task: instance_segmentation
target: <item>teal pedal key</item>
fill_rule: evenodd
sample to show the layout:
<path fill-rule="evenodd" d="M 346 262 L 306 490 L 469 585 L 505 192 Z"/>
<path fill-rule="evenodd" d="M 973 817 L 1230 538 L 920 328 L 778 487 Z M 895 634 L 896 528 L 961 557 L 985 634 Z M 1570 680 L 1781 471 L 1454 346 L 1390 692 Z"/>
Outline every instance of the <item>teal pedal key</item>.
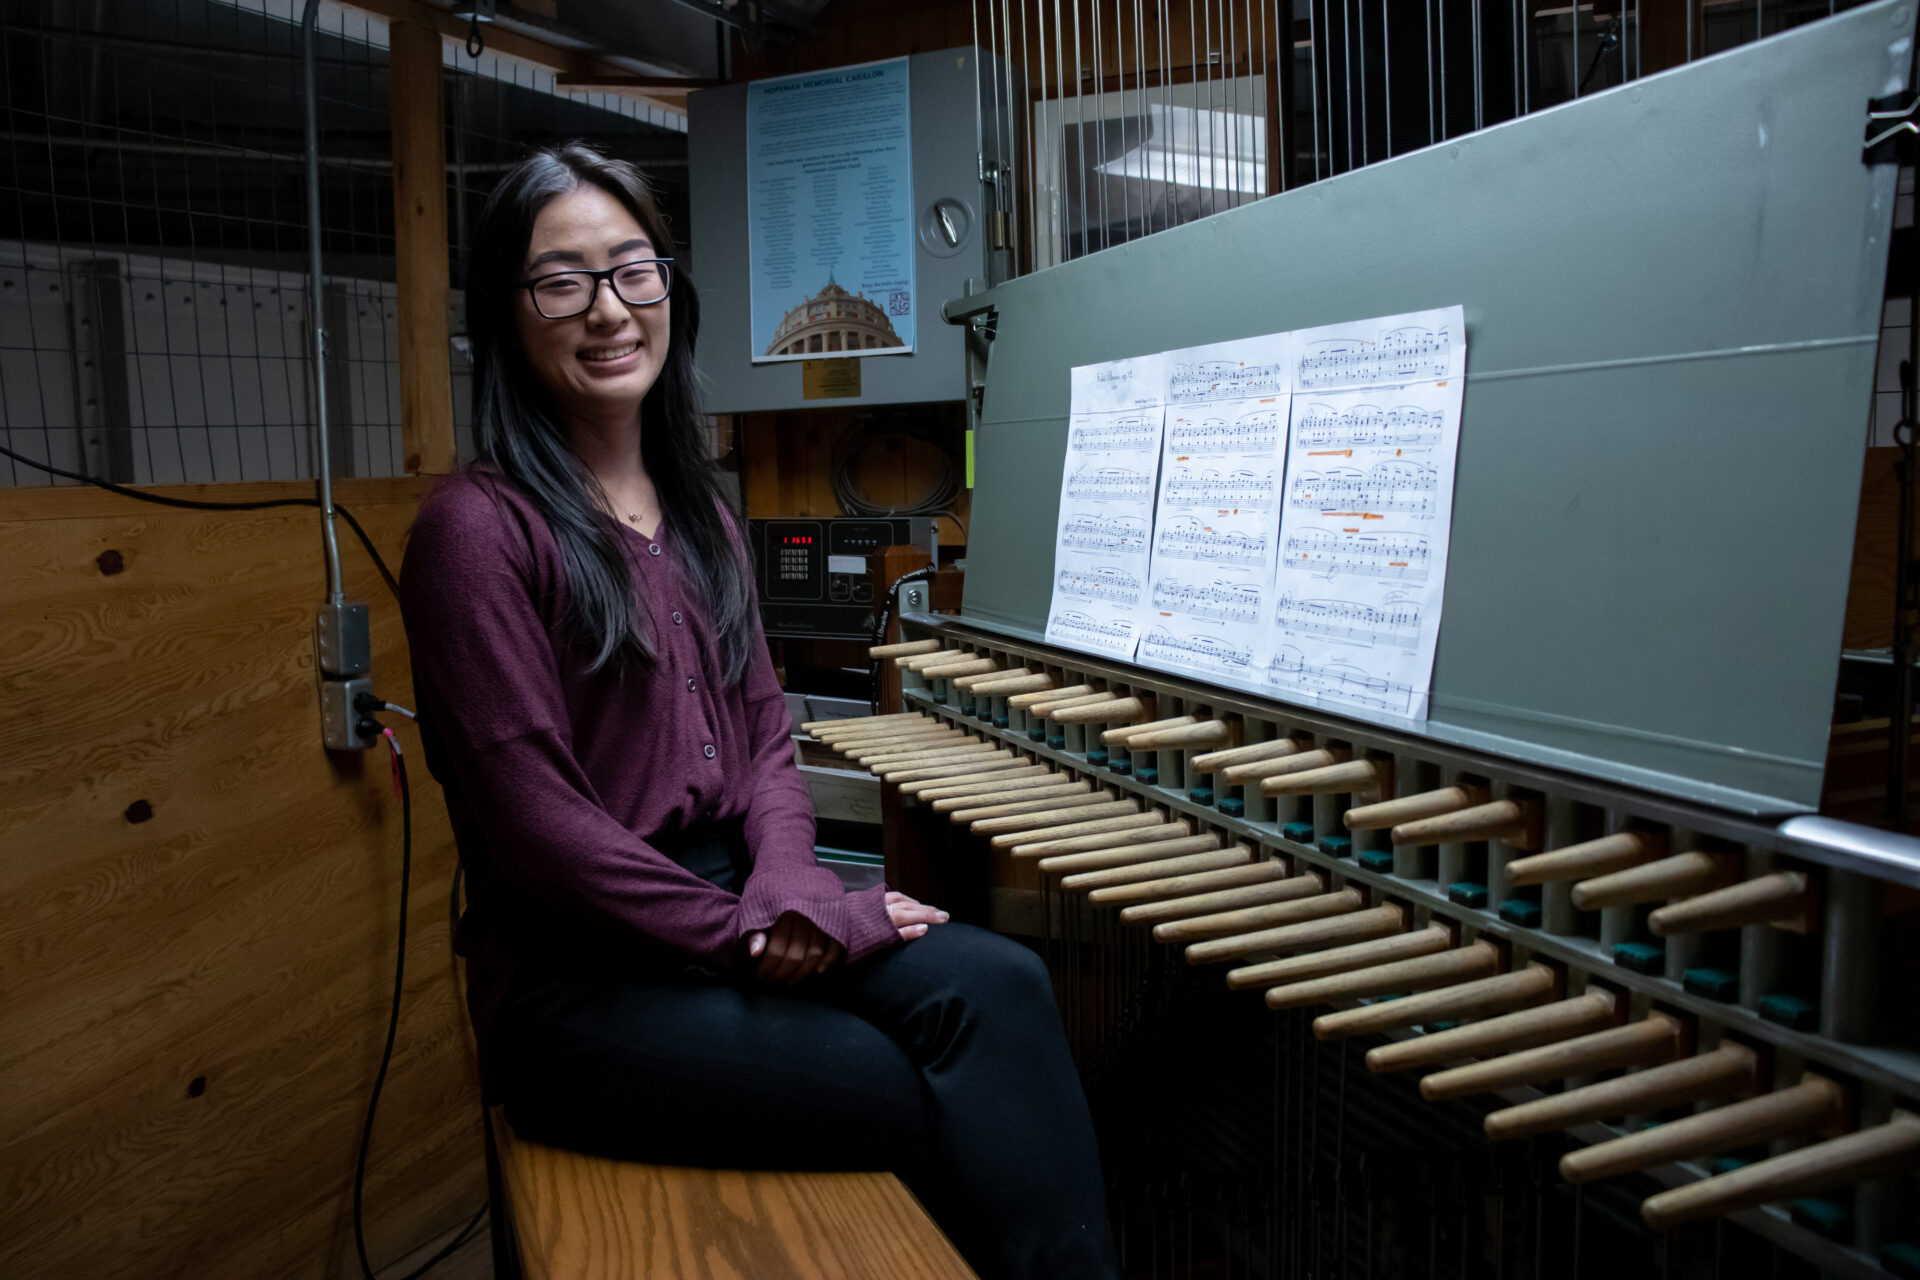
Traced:
<path fill-rule="evenodd" d="M 1152 785 L 1157 784 L 1158 774 L 1157 763 L 1143 763 L 1135 769 L 1134 774 L 1137 780 Z"/>
<path fill-rule="evenodd" d="M 1213 787 L 1209 785 L 1201 785 L 1189 788 L 1188 797 L 1190 802 L 1201 805 L 1212 806 L 1215 801 L 1215 792 Z"/>
<path fill-rule="evenodd" d="M 1046 742 L 1046 731 L 1044 721 L 1030 726 L 1026 732 L 1029 739 L 1036 742 Z"/>
<path fill-rule="evenodd" d="M 1712 1160 L 1708 1166 L 1710 1173 L 1716 1176 L 1735 1171 L 1746 1166 L 1750 1162 L 1746 1159 L 1734 1156 L 1724 1156 Z"/>
<path fill-rule="evenodd" d="M 1837 1201 L 1821 1197 L 1808 1197 L 1792 1201 L 1789 1207 L 1789 1214 L 1793 1222 L 1826 1238 L 1844 1243 L 1852 1236 L 1852 1214 L 1849 1208 Z"/>
<path fill-rule="evenodd" d="M 992 723 L 995 728 L 1002 729 L 1008 729 L 1010 726 L 1010 721 L 1008 716 L 1001 715 L 993 717 Z"/>
<path fill-rule="evenodd" d="M 1920 1280 L 1920 1244 L 1905 1242 L 1894 1242 L 1882 1246 L 1878 1255 L 1881 1266 L 1890 1273 L 1905 1280 Z"/>
<path fill-rule="evenodd" d="M 961 702 L 960 707 L 960 714 L 963 716 L 974 716 L 976 713 L 977 703 L 975 699 L 968 697 Z"/>
<path fill-rule="evenodd" d="M 1346 858 L 1352 855 L 1352 838 L 1347 835 L 1329 835 L 1318 840 L 1316 848 L 1321 852 L 1337 858 Z"/>
<path fill-rule="evenodd" d="M 1535 928 L 1539 927 L 1542 917 L 1542 910 L 1539 903 L 1523 898 L 1508 898 L 1499 904 L 1497 912 L 1501 919 L 1513 924 Z"/>
<path fill-rule="evenodd" d="M 1449 901 L 1455 904 L 1470 908 L 1483 908 L 1487 905 L 1489 894 L 1487 886 L 1477 882 L 1461 881 L 1448 885 L 1446 890 Z"/>
<path fill-rule="evenodd" d="M 1774 993 L 1762 997 L 1758 1003 L 1757 1010 L 1763 1019 L 1795 1030 L 1806 1031 L 1817 1031 L 1819 1024 L 1819 1009 L 1816 1003 L 1799 997 L 1782 993 Z"/>
<path fill-rule="evenodd" d="M 1230 795 L 1220 799 L 1218 803 L 1218 810 L 1223 816 L 1242 818 L 1245 814 L 1245 802 L 1243 798 L 1237 795 Z"/>
<path fill-rule="evenodd" d="M 1109 758 L 1109 752 L 1103 747 L 1089 749 L 1086 754 L 1086 759 L 1090 765 L 1098 766 L 1106 764 Z"/>
<path fill-rule="evenodd" d="M 1664 972 L 1665 958 L 1664 948 L 1643 942 L 1628 942 L 1615 945 L 1613 949 L 1613 961 L 1621 967 L 1642 974 L 1657 976 Z"/>
<path fill-rule="evenodd" d="M 1314 837 L 1314 830 L 1312 822 L 1291 822 L 1284 825 L 1281 829 L 1282 836 L 1287 840 L 1302 844 L 1312 844 Z"/>
<path fill-rule="evenodd" d="M 1357 861 L 1363 869 L 1381 874 L 1392 874 L 1394 862 L 1392 851 L 1384 849 L 1370 849 L 1359 852 Z"/>
<path fill-rule="evenodd" d="M 1066 739 L 1064 733 L 1059 734 L 1049 734 L 1046 739 L 1046 745 L 1057 750 L 1064 750 L 1066 746 Z"/>
<path fill-rule="evenodd" d="M 1691 994 L 1723 1002 L 1737 1000 L 1739 992 L 1738 974 L 1707 966 L 1685 969 L 1682 975 L 1682 988 Z"/>

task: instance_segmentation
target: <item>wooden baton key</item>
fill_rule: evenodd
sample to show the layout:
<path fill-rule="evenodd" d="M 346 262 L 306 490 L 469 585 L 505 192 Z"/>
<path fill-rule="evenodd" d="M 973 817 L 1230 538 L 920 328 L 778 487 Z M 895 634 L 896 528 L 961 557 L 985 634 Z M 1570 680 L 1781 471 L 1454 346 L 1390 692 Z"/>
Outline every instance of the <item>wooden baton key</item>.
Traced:
<path fill-rule="evenodd" d="M 938 652 L 942 646 L 942 642 L 936 638 L 925 639 L 872 646 L 868 649 L 870 659 L 879 660 L 909 656 L 914 656 Z"/>
<path fill-rule="evenodd" d="M 1082 853 L 1117 847 L 1124 844 L 1137 844 L 1182 837 L 1192 833 L 1191 824 L 1185 819 L 1167 820 L 1164 814 L 1150 813 L 1142 816 L 1155 819 L 1153 825 L 1139 825 L 1073 837 L 1045 839 L 1013 846 L 1009 851 L 1016 858 L 1043 858 L 1073 853 Z"/>
<path fill-rule="evenodd" d="M 991 836 L 990 843 L 994 849 L 1013 849 L 1029 846 L 1038 842 L 1122 832 L 1137 828 L 1156 826 L 1166 821 L 1166 814 L 1156 811 L 1142 811 L 1138 801 L 1128 799 L 1097 807 L 1110 812 L 1096 816 L 1074 815 L 1059 823 L 1043 823 L 1000 832 Z"/>
<path fill-rule="evenodd" d="M 942 807 L 942 802 L 934 802 L 935 812 L 945 812 L 954 824 L 969 826 L 979 820 L 1074 806 L 1083 807 L 1110 801 L 1114 794 L 1110 791 L 1094 791 L 1086 780 L 1074 780 L 1062 783 L 1058 789 L 1042 789 L 1026 798 L 1001 799 L 991 796 L 969 801 L 965 804 Z"/>
<path fill-rule="evenodd" d="M 1009 673 L 983 677 L 971 687 L 976 696 L 992 696 L 1015 695 L 1054 690 L 1055 686 L 1051 677 L 1043 673 L 1016 675 Z"/>
<path fill-rule="evenodd" d="M 1035 779 L 1047 776 L 1052 772 L 1044 766 L 1032 763 L 1028 758 L 1016 756 L 1006 760 L 989 761 L 977 771 L 951 776 L 905 781 L 898 784 L 903 794 L 920 797 L 931 791 L 941 791 L 947 794 L 964 794 L 948 789 L 984 784 L 989 789 L 997 785 L 1009 787 L 1023 779 Z"/>
<path fill-rule="evenodd" d="M 1096 721 L 1134 721 L 1148 719 L 1154 714 L 1155 700 L 1150 696 L 1117 697 L 1101 703 L 1083 703 L 1057 708 L 1047 717 L 1063 724 Z"/>
<path fill-rule="evenodd" d="M 1033 692 L 1024 692 L 1010 696 L 1008 700 L 1009 709 L 1030 709 L 1039 704 L 1046 702 L 1091 695 L 1099 692 L 1092 684 L 1080 684 L 1063 688 L 1048 688 L 1043 691 Z"/>
<path fill-rule="evenodd" d="M 1679 1020 L 1656 1010 L 1644 1019 L 1572 1039 L 1520 1051 L 1431 1074 L 1420 1080 L 1421 1094 L 1431 1102 L 1596 1072 L 1669 1061 L 1682 1053 L 1685 1027 Z"/>
<path fill-rule="evenodd" d="M 1067 891 L 1090 891 L 1153 879 L 1195 874 L 1244 865 L 1252 861 L 1253 855 L 1245 845 L 1235 844 L 1222 849 L 1161 858 L 1155 861 L 1093 871 L 1067 876 L 1060 884 Z M 1170 846 L 1178 842 L 1165 842 Z"/>
<path fill-rule="evenodd" d="M 1132 736 L 1141 735 L 1161 729 L 1183 727 L 1198 723 L 1198 716 L 1184 715 L 1137 724 L 1126 724 L 1103 730 L 1100 740 L 1107 745 L 1119 744 L 1124 746 Z"/>
<path fill-rule="evenodd" d="M 1318 748 L 1269 759 L 1250 761 L 1229 766 L 1219 771 L 1223 781 L 1229 784 L 1241 784 L 1347 762 L 1352 757 L 1348 748 Z"/>
<path fill-rule="evenodd" d="M 1293 982 L 1302 982 L 1348 971 L 1432 954 L 1449 949 L 1455 939 L 1451 927 L 1431 923 L 1427 928 L 1232 969 L 1227 976 L 1227 985 L 1233 990 L 1262 989 Z"/>
<path fill-rule="evenodd" d="M 1039 869 L 1043 874 L 1075 875 L 1080 873 L 1159 862 L 1169 858 L 1212 851 L 1219 847 L 1219 837 L 1211 832 L 1193 835 L 1176 836 L 1079 853 L 1051 856 L 1040 860 Z"/>
<path fill-rule="evenodd" d="M 1222 962 L 1253 953 L 1322 950 L 1348 943 L 1364 941 L 1404 931 L 1408 922 L 1405 910 L 1395 904 L 1363 909 L 1356 903 L 1338 915 L 1189 945 L 1184 953 L 1188 963 L 1195 965 Z"/>
<path fill-rule="evenodd" d="M 953 648 L 934 652 L 924 652 L 920 654 L 898 657 L 894 660 L 897 668 L 906 671 L 920 672 L 929 666 L 935 666 L 971 658 L 971 651 Z"/>
<path fill-rule="evenodd" d="M 1274 760 L 1306 750 L 1310 744 L 1299 740 L 1282 738 L 1259 743 L 1205 753 L 1192 759 L 1190 767 L 1197 773 L 1211 773 L 1240 764 Z"/>
<path fill-rule="evenodd" d="M 1701 1112 L 1568 1153 L 1560 1159 L 1560 1173 L 1565 1180 L 1577 1183 L 1643 1170 L 1657 1165 L 1763 1143 L 1805 1133 L 1837 1130 L 1844 1122 L 1847 1095 L 1837 1082 L 1808 1073 L 1795 1085 Z"/>
<path fill-rule="evenodd" d="M 1152 904 L 1201 896 L 1238 887 L 1286 880 L 1294 877 L 1286 863 L 1279 859 L 1263 859 L 1243 867 L 1136 883 L 1093 891 L 1089 900 L 1095 904 L 1117 906 L 1132 904 Z"/>
<path fill-rule="evenodd" d="M 1212 916 L 1222 912 L 1237 912 L 1246 908 L 1289 902 L 1302 898 L 1318 896 L 1325 892 L 1325 881 L 1320 875 L 1309 873 L 1289 876 L 1284 874 L 1284 864 L 1272 861 L 1281 874 L 1270 874 L 1267 878 L 1224 886 L 1210 891 L 1135 903 L 1122 909 L 1119 917 L 1125 924 L 1154 925 L 1170 921 Z"/>
<path fill-rule="evenodd" d="M 1574 906 L 1584 911 L 1688 896 L 1731 885 L 1738 875 L 1737 859 L 1731 854 L 1694 850 L 1574 884 L 1571 895 Z"/>
<path fill-rule="evenodd" d="M 1061 826 L 1072 823 L 1126 815 L 1140 812 L 1140 802 L 1131 798 L 1113 798 L 1110 792 L 1092 798 L 1096 803 L 1070 803 L 973 821 L 970 828 L 972 834 L 991 837 Z"/>
<path fill-rule="evenodd" d="M 948 763 L 910 764 L 898 769 L 885 765 L 878 771 L 884 782 L 895 785 L 956 776 L 974 772 L 984 772 L 1023 767 L 1029 760 L 1004 748 L 999 748 L 984 754 L 966 756 Z"/>
<path fill-rule="evenodd" d="M 1125 743 L 1128 749 L 1139 751 L 1206 746 L 1221 746 L 1236 742 L 1239 735 L 1239 721 L 1207 720 L 1184 725 L 1167 725 L 1161 728 L 1145 727 L 1147 731 L 1129 736 Z"/>
<path fill-rule="evenodd" d="M 961 690 L 971 690 L 978 694 L 982 684 L 1002 680 L 1023 678 L 1032 674 L 1032 669 L 1024 665 L 1010 668 L 997 668 L 993 671 L 964 674 L 953 677 L 954 688 Z"/>
<path fill-rule="evenodd" d="M 1585 879 L 1624 870 L 1663 858 L 1667 855 L 1667 838 L 1664 832 L 1644 831 L 1626 831 L 1509 862 L 1507 868 L 1509 883 L 1516 887 Z"/>
<path fill-rule="evenodd" d="M 1053 718 L 1057 712 L 1074 707 L 1108 704 L 1119 700 L 1119 695 L 1108 691 L 1100 691 L 1056 698 L 1034 704 L 1027 709 L 1030 715 L 1043 719 Z"/>
<path fill-rule="evenodd" d="M 1328 1040 L 1438 1021 L 1479 1018 L 1537 1004 L 1555 997 L 1561 984 L 1561 974 L 1548 964 L 1532 963 L 1516 970 L 1486 976 L 1399 999 L 1323 1015 L 1312 1026 L 1317 1039 Z"/>
<path fill-rule="evenodd" d="M 1759 1053 L 1743 1045 L 1729 1042 L 1711 1051 L 1495 1111 L 1485 1116 L 1484 1129 L 1490 1140 L 1505 1140 L 1702 1101 L 1753 1093 L 1761 1088 Z"/>
<path fill-rule="evenodd" d="M 1179 917 L 1156 923 L 1152 933 L 1156 942 L 1183 943 L 1242 935 L 1255 930 L 1275 928 L 1347 913 L 1359 907 L 1358 894 L 1347 889 L 1334 892 L 1297 893 L 1278 901 L 1234 908 L 1214 913 Z M 1323 883 L 1318 876 L 1298 878 Z"/>
<path fill-rule="evenodd" d="M 1892 1176 L 1920 1166 L 1920 1117 L 1909 1111 L 1896 1109 L 1885 1123 L 1753 1163 L 1727 1173 L 1656 1194 L 1642 1203 L 1642 1216 L 1651 1227 L 1667 1228 L 1703 1217 L 1722 1215 L 1755 1205 L 1797 1198 L 1833 1188 Z"/>
<path fill-rule="evenodd" d="M 962 736 L 933 743 L 864 753 L 851 757 L 855 762 L 865 766 L 871 773 L 882 774 L 913 763 L 931 763 L 988 753 L 1000 748 L 998 743 L 969 736 Z"/>
<path fill-rule="evenodd" d="M 1591 989 L 1582 995 L 1370 1049 L 1365 1062 L 1374 1074 L 1420 1068 L 1477 1057 L 1489 1057 L 1591 1034 L 1616 1023 L 1625 1004 L 1606 989 Z"/>
<path fill-rule="evenodd" d="M 1330 1002 L 1339 999 L 1382 995 L 1400 991 L 1420 992 L 1487 977 L 1497 971 L 1502 961 L 1500 949 L 1483 938 L 1451 950 L 1344 973 L 1269 988 L 1263 999 L 1270 1009 L 1278 1010 Z"/>
<path fill-rule="evenodd" d="M 933 804 L 936 812 L 943 812 L 940 803 L 951 800 L 960 806 L 980 803 L 983 796 L 1001 798 L 1063 785 L 1071 780 L 1071 775 L 1056 771 L 1042 764 L 1036 763 L 1026 769 L 987 774 L 961 781 L 951 780 L 912 793 L 924 802 Z"/>
<path fill-rule="evenodd" d="M 1358 797 L 1376 797 L 1393 788 L 1394 765 L 1390 759 L 1363 759 L 1265 778 L 1260 785 L 1263 795 L 1351 793 Z"/>
<path fill-rule="evenodd" d="M 1537 848 L 1541 842 L 1542 812 L 1538 802 L 1504 799 L 1436 816 L 1398 824 L 1392 828 L 1391 839 L 1395 845 L 1422 846 L 1444 843 L 1502 840 L 1517 848 L 1529 850 Z"/>
<path fill-rule="evenodd" d="M 1376 802 L 1351 808 L 1343 815 L 1343 824 L 1350 830 L 1378 830 L 1421 819 L 1445 815 L 1486 803 L 1489 790 L 1482 786 L 1451 786 L 1414 795 Z"/>
<path fill-rule="evenodd" d="M 1814 896 L 1809 875 L 1795 871 L 1779 871 L 1668 904 L 1650 913 L 1647 927 L 1658 936 L 1729 929 L 1751 924 L 1798 922 L 1803 929 L 1811 916 Z"/>
<path fill-rule="evenodd" d="M 828 741 L 841 734 L 858 729 L 869 729 L 882 725 L 897 725 L 916 722 L 932 722 L 934 718 L 922 712 L 914 711 L 875 716 L 846 718 L 807 722 L 801 726 L 803 731 L 823 741 Z"/>

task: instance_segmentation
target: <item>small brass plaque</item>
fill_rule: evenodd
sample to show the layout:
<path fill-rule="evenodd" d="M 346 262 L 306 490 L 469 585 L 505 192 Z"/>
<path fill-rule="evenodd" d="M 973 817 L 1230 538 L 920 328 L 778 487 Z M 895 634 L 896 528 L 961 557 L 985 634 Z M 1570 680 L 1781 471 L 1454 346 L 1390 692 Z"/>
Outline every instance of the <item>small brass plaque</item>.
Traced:
<path fill-rule="evenodd" d="M 862 392 L 860 357 L 802 361 L 803 398 L 808 400 L 859 397 Z"/>

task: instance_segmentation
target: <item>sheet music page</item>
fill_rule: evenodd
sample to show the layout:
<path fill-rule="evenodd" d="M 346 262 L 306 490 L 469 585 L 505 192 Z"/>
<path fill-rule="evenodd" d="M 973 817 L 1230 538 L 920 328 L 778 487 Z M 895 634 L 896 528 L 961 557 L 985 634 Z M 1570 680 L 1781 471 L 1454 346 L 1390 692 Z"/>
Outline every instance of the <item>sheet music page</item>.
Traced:
<path fill-rule="evenodd" d="M 1163 431 L 1166 366 L 1161 354 L 1073 368 L 1068 443 L 1062 478 L 1052 596 L 1045 637 L 1047 642 L 1131 661 L 1134 657 L 1148 575 L 1149 547 Z"/>
<path fill-rule="evenodd" d="M 1211 681 L 1250 689 L 1258 687 L 1276 555 L 1277 509 L 1283 470 L 1289 398 L 1288 334 L 1277 334 L 1168 352 L 1166 423 L 1145 629 L 1136 658 L 1143 666 L 1195 673 Z"/>
<path fill-rule="evenodd" d="M 1463 310 L 1455 307 L 1295 332 L 1292 410 L 1270 635 L 1273 648 L 1265 672 L 1267 690 L 1289 700 L 1349 708 L 1370 708 L 1411 719 L 1426 719 L 1443 595 L 1462 404 L 1465 349 Z"/>

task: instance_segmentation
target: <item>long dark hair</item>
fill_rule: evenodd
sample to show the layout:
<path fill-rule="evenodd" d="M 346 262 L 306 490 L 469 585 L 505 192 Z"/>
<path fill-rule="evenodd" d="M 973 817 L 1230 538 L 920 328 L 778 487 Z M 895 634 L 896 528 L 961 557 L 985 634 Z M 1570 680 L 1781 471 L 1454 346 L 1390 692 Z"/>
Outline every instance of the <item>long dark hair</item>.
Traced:
<path fill-rule="evenodd" d="M 473 355 L 473 415 L 479 459 L 507 477 L 543 514 L 559 547 L 567 577 L 572 638 L 590 655 L 591 670 L 653 662 L 656 651 L 635 592 L 626 538 L 607 509 L 597 480 L 570 448 L 547 392 L 536 380 L 520 348 L 514 316 L 535 217 L 551 200 L 590 184 L 618 200 L 635 218 L 662 257 L 670 254 L 673 240 L 644 179 L 635 167 L 577 142 L 538 151 L 508 172 L 492 192 L 474 230 L 468 262 L 468 323 Z M 755 600 L 736 527 L 705 449 L 694 359 L 700 307 L 693 285 L 676 265 L 672 280 L 668 351 L 660 374 L 641 405 L 643 461 L 672 530 L 683 567 L 704 599 L 728 682 L 736 682 L 747 665 Z"/>

